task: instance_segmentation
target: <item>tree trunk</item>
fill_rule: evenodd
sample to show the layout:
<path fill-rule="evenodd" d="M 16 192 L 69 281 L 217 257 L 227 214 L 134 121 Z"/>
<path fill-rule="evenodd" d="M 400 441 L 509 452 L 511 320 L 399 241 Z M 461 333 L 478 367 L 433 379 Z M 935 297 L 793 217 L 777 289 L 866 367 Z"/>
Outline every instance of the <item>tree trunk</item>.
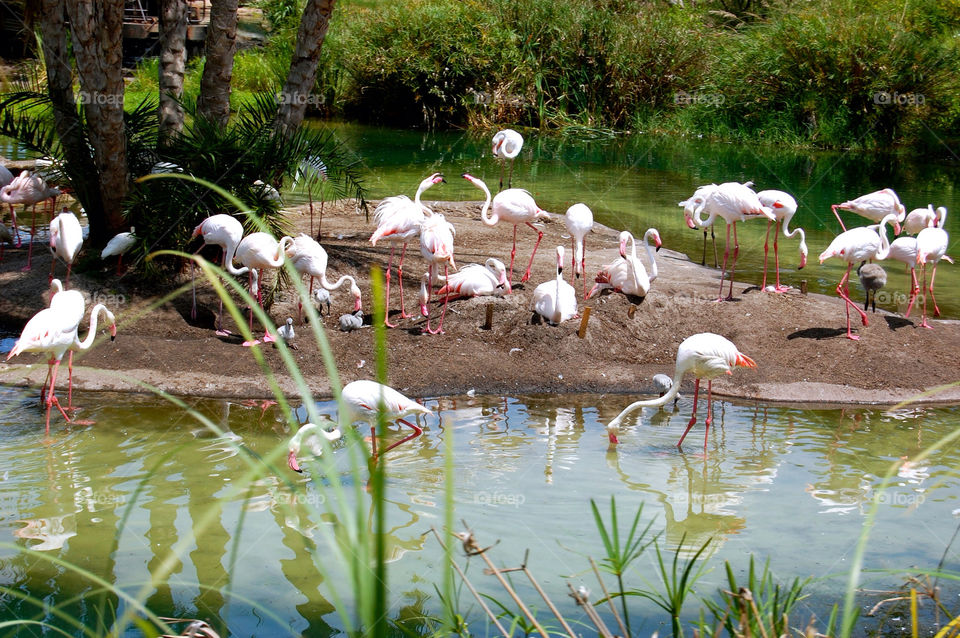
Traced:
<path fill-rule="evenodd" d="M 210 121 L 217 123 L 224 128 L 227 124 L 230 112 L 229 97 L 236 42 L 238 0 L 212 0 L 209 26 L 206 32 L 205 49 L 206 57 L 201 82 L 201 91 L 198 103 L 198 114 Z"/>
<path fill-rule="evenodd" d="M 92 163 L 73 93 L 73 81 L 63 0 L 43 0 L 40 7 L 39 23 L 41 31 L 48 91 L 53 109 L 55 128 L 63 151 L 64 171 L 68 176 L 76 197 L 87 210 L 102 210 L 103 205 L 99 188 L 99 176 Z"/>
<path fill-rule="evenodd" d="M 158 137 L 161 145 L 181 132 L 184 124 L 184 112 L 180 102 L 182 98 L 186 59 L 187 5 L 186 0 L 161 0 L 160 13 L 159 36 L 160 53 L 159 60 L 159 114 Z"/>
<path fill-rule="evenodd" d="M 334 7 L 335 0 L 308 0 L 300 22 L 296 46 L 287 79 L 281 95 L 277 124 L 282 134 L 288 135 L 298 128 L 303 121 L 307 105 L 315 84 L 318 65 L 322 46 Z"/>
<path fill-rule="evenodd" d="M 102 245 L 114 234 L 123 229 L 125 224 L 122 214 L 122 204 L 128 189 L 128 177 L 123 103 L 124 89 L 122 74 L 122 36 L 123 2 L 93 2 L 89 0 L 65 0 L 73 37 L 73 50 L 81 82 L 80 95 L 86 117 L 90 143 L 93 148 L 94 166 L 98 173 L 102 210 L 87 208 L 91 242 L 95 245 Z"/>

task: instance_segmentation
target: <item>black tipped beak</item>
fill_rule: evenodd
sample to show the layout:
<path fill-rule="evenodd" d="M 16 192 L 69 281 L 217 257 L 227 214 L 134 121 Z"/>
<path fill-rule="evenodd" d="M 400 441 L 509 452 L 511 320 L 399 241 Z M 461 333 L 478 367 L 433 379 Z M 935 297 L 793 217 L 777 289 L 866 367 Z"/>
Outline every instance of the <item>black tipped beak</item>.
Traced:
<path fill-rule="evenodd" d="M 575 277 L 576 279 L 580 279 L 581 275 L 580 273 L 575 273 Z"/>
<path fill-rule="evenodd" d="M 116 337 L 115 335 L 111 335 L 111 341 L 115 341 Z"/>
<path fill-rule="evenodd" d="M 562 274 L 563 272 L 563 267 L 558 267 L 558 274 Z"/>
<path fill-rule="evenodd" d="M 658 245 L 655 250 L 655 252 L 659 252 L 662 246 L 663 245 Z"/>
<path fill-rule="evenodd" d="M 495 287 L 498 289 L 503 289 L 504 287 L 504 285 L 503 284 L 499 284 Z"/>

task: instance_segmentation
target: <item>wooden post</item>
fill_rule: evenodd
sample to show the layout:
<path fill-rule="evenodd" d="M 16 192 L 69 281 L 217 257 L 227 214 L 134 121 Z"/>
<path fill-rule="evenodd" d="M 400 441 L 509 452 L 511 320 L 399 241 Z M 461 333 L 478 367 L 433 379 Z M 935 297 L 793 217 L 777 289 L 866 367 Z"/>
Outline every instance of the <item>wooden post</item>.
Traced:
<path fill-rule="evenodd" d="M 494 308 L 494 304 L 491 302 L 486 305 L 485 314 L 485 319 L 484 323 L 482 327 L 484 330 L 488 330 L 492 329 L 493 314 Z"/>
<path fill-rule="evenodd" d="M 808 287 L 807 280 L 803 279 L 805 280 L 801 280 L 800 285 L 800 292 L 804 295 L 806 295 L 808 291 Z"/>
<path fill-rule="evenodd" d="M 586 336 L 588 321 L 593 307 L 588 306 L 584 308 L 578 332 L 578 337 L 582 339 Z"/>

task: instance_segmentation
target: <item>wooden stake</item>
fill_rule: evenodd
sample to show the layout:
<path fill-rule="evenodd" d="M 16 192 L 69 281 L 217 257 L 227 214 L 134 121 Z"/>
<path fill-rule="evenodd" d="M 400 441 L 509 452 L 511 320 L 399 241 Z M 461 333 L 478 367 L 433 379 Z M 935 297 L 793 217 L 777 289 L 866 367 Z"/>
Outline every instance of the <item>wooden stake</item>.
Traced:
<path fill-rule="evenodd" d="M 587 330 L 587 326 L 592 309 L 591 305 L 584 308 L 578 332 L 578 337 L 582 339 L 585 337 Z"/>
<path fill-rule="evenodd" d="M 493 315 L 494 308 L 494 304 L 491 302 L 486 305 L 485 314 L 485 319 L 484 323 L 482 327 L 484 330 L 488 330 L 492 329 Z"/>
<path fill-rule="evenodd" d="M 800 285 L 800 292 L 804 295 L 806 295 L 808 291 L 808 287 L 807 280 L 801 280 Z"/>

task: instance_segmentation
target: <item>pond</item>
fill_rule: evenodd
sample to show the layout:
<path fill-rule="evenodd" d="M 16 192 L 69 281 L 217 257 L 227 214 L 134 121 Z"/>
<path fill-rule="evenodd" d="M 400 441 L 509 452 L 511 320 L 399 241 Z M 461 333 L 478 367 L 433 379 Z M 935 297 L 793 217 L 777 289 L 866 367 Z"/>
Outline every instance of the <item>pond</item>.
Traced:
<path fill-rule="evenodd" d="M 820 265 L 816 259 L 841 229 L 829 206 L 887 187 L 895 189 L 908 211 L 929 205 L 948 207 L 947 229 L 953 236 L 948 254 L 959 255 L 955 245 L 960 235 L 960 162 L 947 148 L 920 156 L 864 151 L 830 152 L 800 150 L 740 143 L 734 144 L 636 134 L 631 136 L 595 135 L 591 137 L 529 135 L 515 166 L 513 186 L 529 189 L 541 207 L 562 216 L 571 204 L 584 201 L 592 210 L 597 221 L 616 229 L 629 229 L 639 237 L 649 226 L 659 229 L 665 247 L 685 253 L 699 263 L 703 253 L 703 234 L 686 228 L 678 202 L 689 197 L 700 184 L 753 180 L 756 189 L 778 189 L 792 193 L 800 205 L 791 225 L 805 228 L 809 250 L 808 267 L 798 272 L 798 239 L 780 238 L 780 253 L 785 282 L 796 287 L 806 279 L 811 290 L 832 295 L 846 265 L 834 258 Z M 436 170 L 444 173 L 448 182 L 426 192 L 424 200 L 481 200 L 482 193 L 459 176 L 465 171 L 484 179 L 495 193 L 501 169 L 490 153 L 490 136 L 466 133 L 401 131 L 346 124 L 327 124 L 362 161 L 363 172 L 372 200 L 402 193 L 412 197 L 420 180 Z M 762 277 L 765 222 L 755 221 L 737 225 L 741 249 L 737 269 L 738 281 L 758 285 Z M 937 273 L 937 301 L 945 318 L 960 318 L 960 273 L 946 263 Z M 901 262 L 886 262 L 888 285 L 879 295 L 877 304 L 891 311 L 905 309 L 909 278 Z M 843 212 L 846 228 L 870 223 L 859 215 Z M 725 225 L 719 220 L 716 231 L 719 257 L 723 258 Z M 860 289 L 854 274 L 852 289 Z"/>
<path fill-rule="evenodd" d="M 892 412 L 877 408 L 816 409 L 717 402 L 706 458 L 697 442 L 681 452 L 674 446 L 693 406 L 691 397 L 682 397 L 675 409 L 649 410 L 623 428 L 620 446 L 610 450 L 603 426 L 630 397 L 575 396 L 447 397 L 424 402 L 436 415 L 420 420 L 425 434 L 387 453 L 386 523 L 391 618 L 442 611 L 434 585 L 443 590 L 443 552 L 428 530 L 443 527 L 445 490 L 452 489 L 456 519 L 470 526 L 498 566 L 519 566 L 529 549 L 529 568 L 567 618 L 586 621 L 567 595 L 567 582 L 599 591 L 586 557 L 603 558 L 603 547 L 589 507 L 593 498 L 609 520 L 609 498 L 616 497 L 623 531 L 639 505 L 668 558 L 682 541 L 686 557 L 709 540 L 704 560 L 709 569 L 696 590 L 707 597 L 723 585 L 725 560 L 742 580 L 751 554 L 769 562 L 779 582 L 812 577 L 793 623 L 806 623 L 813 614 L 825 620 L 831 604 L 839 601 L 855 548 L 874 499 L 879 503 L 864 563 L 869 570 L 932 569 L 948 549 L 946 568 L 957 569 L 957 546 L 951 546 L 960 492 L 960 452 L 954 444 L 934 452 L 927 460 L 902 466 L 887 490 L 879 491 L 884 476 L 897 460 L 913 457 L 956 429 L 957 408 L 909 408 Z M 56 425 L 45 442 L 36 391 L 0 387 L 2 402 L 0 580 L 6 588 L 0 620 L 35 618 L 66 626 L 52 611 L 64 610 L 91 628 L 100 623 L 97 587 L 59 561 L 74 565 L 141 599 L 155 614 L 180 618 L 220 618 L 231 636 L 333 635 L 344 628 L 332 587 L 344 609 L 356 603 L 327 538 L 341 538 L 350 524 L 335 507 L 335 482 L 342 481 L 349 509 L 368 513 L 370 495 L 350 472 L 352 455 L 364 444 L 357 436 L 334 447 L 327 476 L 303 456 L 308 472 L 298 476 L 284 466 L 288 426 L 278 406 L 256 402 L 186 400 L 225 433 L 217 436 L 186 411 L 149 396 L 79 393 L 75 399 L 94 426 Z M 634 597 L 630 602 L 636 635 L 670 630 L 663 613 Z M 627 587 L 653 588 L 657 583 L 651 546 L 626 578 Z M 474 557 L 467 574 L 478 589 L 507 604 L 507 597 Z M 459 603 L 477 633 L 484 634 L 488 625 L 465 590 Z M 864 574 L 868 588 L 890 589 L 902 583 L 901 573 Z M 542 603 L 520 574 L 512 575 L 521 595 L 549 623 Z M 453 486 L 444 482 L 446 437 L 452 437 Z M 10 593 L 27 592 L 47 605 L 45 614 Z M 947 608 L 955 609 L 957 585 L 942 581 Z M 107 595 L 106 607 L 122 613 L 128 605 Z M 249 470 L 271 454 L 275 469 Z M 324 401 L 317 410 L 333 416 L 336 405 Z M 872 594 L 862 602 L 868 607 L 885 596 Z M 695 615 L 701 603 L 692 599 L 688 611 Z M 170 573 L 157 585 L 151 574 Z M 599 608 L 608 623 L 614 622 L 606 608 Z"/>

